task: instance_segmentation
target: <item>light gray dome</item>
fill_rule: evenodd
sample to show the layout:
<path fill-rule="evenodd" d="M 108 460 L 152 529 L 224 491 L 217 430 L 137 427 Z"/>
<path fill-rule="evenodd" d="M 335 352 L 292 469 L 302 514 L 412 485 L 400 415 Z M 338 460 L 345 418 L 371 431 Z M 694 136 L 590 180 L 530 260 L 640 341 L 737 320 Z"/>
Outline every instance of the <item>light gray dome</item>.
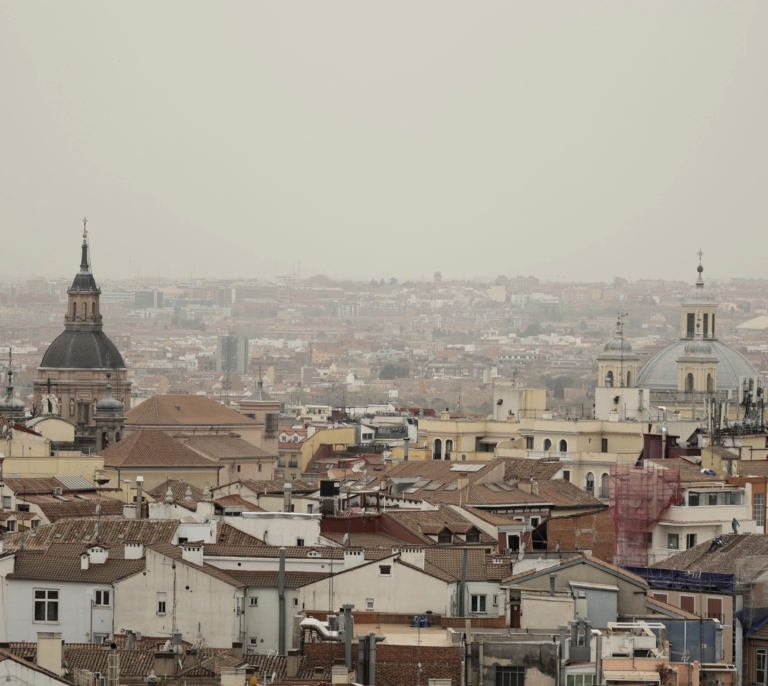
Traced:
<path fill-rule="evenodd" d="M 690 340 L 683 339 L 674 343 L 653 356 L 639 371 L 636 386 L 643 388 L 648 388 L 652 390 L 678 390 L 678 376 L 677 359 L 686 355 L 686 347 L 691 344 Z M 719 361 L 717 368 L 717 390 L 737 390 L 740 376 L 758 377 L 759 373 L 742 354 L 716 339 L 712 339 L 705 343 L 710 348 L 711 354 L 717 357 Z"/>
<path fill-rule="evenodd" d="M 685 356 L 689 355 L 712 356 L 712 348 L 708 343 L 702 340 L 695 340 L 685 344 L 684 350 Z"/>
<path fill-rule="evenodd" d="M 26 408 L 23 402 L 17 398 L 5 396 L 0 401 L 0 414 L 17 414 L 26 412 Z"/>
<path fill-rule="evenodd" d="M 713 293 L 704 287 L 704 283 L 702 275 L 703 269 L 701 263 L 697 268 L 698 275 L 695 287 L 688 292 L 683 302 L 683 306 L 717 306 L 717 301 Z"/>

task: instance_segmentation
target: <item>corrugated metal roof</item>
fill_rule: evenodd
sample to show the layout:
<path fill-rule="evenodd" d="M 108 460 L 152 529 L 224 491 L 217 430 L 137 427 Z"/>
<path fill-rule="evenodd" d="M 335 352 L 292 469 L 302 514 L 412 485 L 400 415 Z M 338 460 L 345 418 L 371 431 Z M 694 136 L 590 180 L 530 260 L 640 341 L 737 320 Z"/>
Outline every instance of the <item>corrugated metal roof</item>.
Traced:
<path fill-rule="evenodd" d="M 82 476 L 78 475 L 57 475 L 53 477 L 64 485 L 66 490 L 73 491 L 77 491 L 81 490 L 86 491 L 91 491 L 95 489 L 94 485 Z"/>

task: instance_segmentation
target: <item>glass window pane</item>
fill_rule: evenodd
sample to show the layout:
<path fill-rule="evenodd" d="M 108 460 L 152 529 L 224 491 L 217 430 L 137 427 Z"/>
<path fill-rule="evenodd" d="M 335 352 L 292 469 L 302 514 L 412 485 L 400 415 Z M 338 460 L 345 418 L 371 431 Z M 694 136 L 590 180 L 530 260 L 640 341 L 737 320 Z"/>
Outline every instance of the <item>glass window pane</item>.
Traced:
<path fill-rule="evenodd" d="M 46 596 L 45 591 L 35 591 L 35 599 L 44 599 Z"/>
<path fill-rule="evenodd" d="M 59 595 L 58 591 L 48 591 L 48 598 L 51 599 L 58 599 Z"/>
<path fill-rule="evenodd" d="M 53 602 L 48 601 L 48 614 L 47 621 L 51 621 L 53 622 L 58 621 L 58 602 L 55 601 Z"/>
<path fill-rule="evenodd" d="M 34 615 L 35 621 L 45 621 L 45 602 L 39 601 L 35 602 Z"/>

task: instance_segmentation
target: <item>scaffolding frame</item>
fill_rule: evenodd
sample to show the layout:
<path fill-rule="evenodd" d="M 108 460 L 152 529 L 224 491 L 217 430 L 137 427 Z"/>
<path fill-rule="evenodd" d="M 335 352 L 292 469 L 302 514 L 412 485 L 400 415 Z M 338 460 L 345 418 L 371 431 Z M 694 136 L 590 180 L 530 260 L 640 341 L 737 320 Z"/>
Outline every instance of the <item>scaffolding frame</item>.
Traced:
<path fill-rule="evenodd" d="M 648 562 L 648 534 L 652 532 L 670 506 L 680 502 L 682 492 L 680 478 L 680 471 L 678 466 L 668 468 L 651 462 L 644 462 L 642 467 L 616 464 L 611 465 L 610 473 L 611 483 L 610 497 L 615 537 L 614 563 L 621 566 L 646 566 Z"/>

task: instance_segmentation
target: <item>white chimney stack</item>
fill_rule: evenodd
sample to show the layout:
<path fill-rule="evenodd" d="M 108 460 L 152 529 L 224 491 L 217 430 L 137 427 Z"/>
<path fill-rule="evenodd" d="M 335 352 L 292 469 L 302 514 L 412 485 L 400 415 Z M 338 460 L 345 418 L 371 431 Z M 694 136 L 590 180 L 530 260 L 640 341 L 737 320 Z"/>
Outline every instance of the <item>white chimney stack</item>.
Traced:
<path fill-rule="evenodd" d="M 182 559 L 193 564 L 200 566 L 204 565 L 204 546 L 202 542 L 197 542 L 195 543 L 184 543 L 182 549 Z"/>
<path fill-rule="evenodd" d="M 88 553 L 85 553 L 81 554 L 81 570 L 88 570 L 90 562 Z"/>

